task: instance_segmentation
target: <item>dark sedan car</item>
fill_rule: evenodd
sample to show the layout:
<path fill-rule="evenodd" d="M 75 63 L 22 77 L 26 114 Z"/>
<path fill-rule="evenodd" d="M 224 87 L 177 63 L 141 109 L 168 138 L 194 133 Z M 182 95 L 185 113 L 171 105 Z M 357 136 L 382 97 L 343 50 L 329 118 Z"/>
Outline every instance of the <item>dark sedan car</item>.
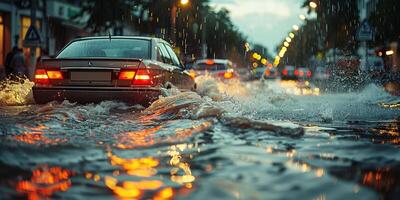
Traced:
<path fill-rule="evenodd" d="M 161 94 L 163 89 L 167 89 L 174 86 L 183 91 L 194 90 L 196 86 L 194 80 L 184 68 L 181 62 L 169 44 L 163 40 L 157 38 L 141 37 L 89 37 L 71 41 L 58 55 L 55 59 L 44 59 L 39 63 L 35 73 L 35 85 L 33 89 L 34 100 L 38 103 L 44 103 L 55 100 L 58 101 L 68 100 L 81 103 L 96 102 L 107 100 L 120 100 L 130 103 L 147 105 L 158 98 Z"/>

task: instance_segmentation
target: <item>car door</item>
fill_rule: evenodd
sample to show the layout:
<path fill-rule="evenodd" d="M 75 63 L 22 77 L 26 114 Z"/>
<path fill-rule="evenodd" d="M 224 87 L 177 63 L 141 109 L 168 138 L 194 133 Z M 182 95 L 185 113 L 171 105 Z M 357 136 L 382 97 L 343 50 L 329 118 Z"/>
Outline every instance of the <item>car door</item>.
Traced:
<path fill-rule="evenodd" d="M 168 51 L 163 41 L 161 44 L 160 42 L 160 46 L 163 56 L 164 54 L 164 57 L 167 62 L 167 63 L 171 68 L 172 69 L 171 80 L 170 82 L 175 86 L 179 88 L 181 88 L 181 85 L 182 83 L 180 79 L 180 75 L 182 72 L 178 66 L 177 67 L 173 60 L 173 59 Z"/>
<path fill-rule="evenodd" d="M 164 45 L 161 42 L 157 44 L 158 54 L 161 54 L 156 56 L 160 63 L 161 61 L 163 66 L 164 64 L 164 68 L 168 69 L 168 73 L 166 82 L 170 82 L 171 83 L 175 86 L 178 87 L 179 83 L 179 79 L 176 78 L 177 68 L 174 64 L 170 55 Z"/>
<path fill-rule="evenodd" d="M 169 44 L 164 43 L 164 45 L 171 57 L 174 65 L 176 68 L 176 77 L 179 81 L 179 88 L 184 90 L 188 90 L 192 89 L 193 86 L 192 81 L 193 83 L 192 79 L 189 74 L 185 69 L 183 65 L 178 57 L 175 53 L 172 48 Z"/>

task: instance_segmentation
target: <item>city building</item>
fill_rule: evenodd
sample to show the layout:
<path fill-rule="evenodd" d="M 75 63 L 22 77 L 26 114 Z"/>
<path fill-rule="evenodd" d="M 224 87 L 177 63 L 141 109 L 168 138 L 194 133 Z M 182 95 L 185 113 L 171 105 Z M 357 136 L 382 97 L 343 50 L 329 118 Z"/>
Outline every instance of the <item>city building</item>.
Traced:
<path fill-rule="evenodd" d="M 88 35 L 88 33 L 83 29 L 85 24 L 85 18 L 80 18 L 77 20 L 73 17 L 80 12 L 79 1 L 69 0 L 37 0 L 36 19 L 36 28 L 37 28 L 41 38 L 40 46 L 35 49 L 35 53 L 31 52 L 31 48 L 24 46 L 23 41 L 28 30 L 31 25 L 31 10 L 30 1 L 16 0 L 2 0 L 0 3 L 0 73 L 4 70 L 5 58 L 7 54 L 15 46 L 22 48 L 26 59 L 26 63 L 29 68 L 30 75 L 33 74 L 36 58 L 42 54 L 55 55 L 67 42 L 76 37 Z M 32 59 L 32 55 L 37 57 Z"/>

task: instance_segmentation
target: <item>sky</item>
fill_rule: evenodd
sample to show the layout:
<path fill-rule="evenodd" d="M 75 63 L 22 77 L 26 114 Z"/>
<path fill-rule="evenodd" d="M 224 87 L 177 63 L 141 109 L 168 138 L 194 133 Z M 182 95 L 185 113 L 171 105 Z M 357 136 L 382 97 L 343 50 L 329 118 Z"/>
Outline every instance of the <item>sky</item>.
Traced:
<path fill-rule="evenodd" d="M 298 18 L 300 14 L 306 14 L 305 10 L 301 8 L 303 0 L 211 0 L 211 5 L 217 9 L 223 7 L 229 10 L 233 22 L 239 29 L 243 33 L 247 36 L 250 42 L 259 43 L 267 47 L 271 53 L 274 53 L 277 45 L 279 45 L 291 30 L 294 24 L 300 25 L 302 21 Z"/>

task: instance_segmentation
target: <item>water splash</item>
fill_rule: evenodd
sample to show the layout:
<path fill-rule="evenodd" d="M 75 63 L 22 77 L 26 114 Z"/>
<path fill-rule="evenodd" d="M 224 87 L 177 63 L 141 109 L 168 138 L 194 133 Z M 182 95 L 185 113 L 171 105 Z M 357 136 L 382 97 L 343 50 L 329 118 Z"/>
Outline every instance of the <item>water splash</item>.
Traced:
<path fill-rule="evenodd" d="M 6 80 L 0 83 L 0 106 L 11 106 L 24 105 L 31 104 L 34 102 L 32 92 L 32 87 L 35 84 L 28 79 L 24 79 L 20 78 L 17 80 Z"/>

